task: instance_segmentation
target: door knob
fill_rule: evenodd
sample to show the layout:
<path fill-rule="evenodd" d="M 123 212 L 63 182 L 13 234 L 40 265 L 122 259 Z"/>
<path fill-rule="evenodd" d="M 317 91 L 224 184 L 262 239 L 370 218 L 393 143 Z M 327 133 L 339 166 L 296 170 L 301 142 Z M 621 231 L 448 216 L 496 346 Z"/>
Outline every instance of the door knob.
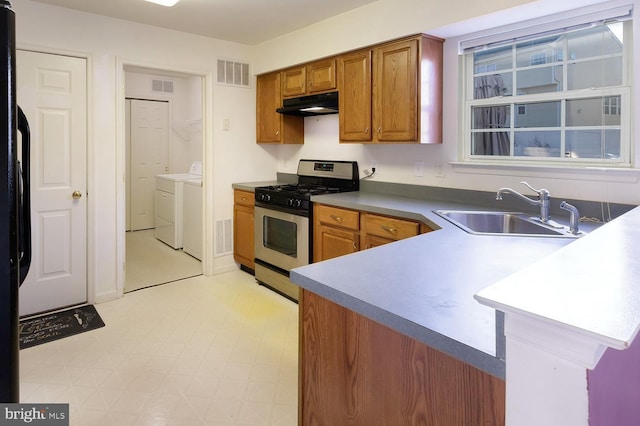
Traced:
<path fill-rule="evenodd" d="M 78 199 L 82 197 L 82 192 L 75 190 L 72 194 L 72 198 L 74 199 Z"/>

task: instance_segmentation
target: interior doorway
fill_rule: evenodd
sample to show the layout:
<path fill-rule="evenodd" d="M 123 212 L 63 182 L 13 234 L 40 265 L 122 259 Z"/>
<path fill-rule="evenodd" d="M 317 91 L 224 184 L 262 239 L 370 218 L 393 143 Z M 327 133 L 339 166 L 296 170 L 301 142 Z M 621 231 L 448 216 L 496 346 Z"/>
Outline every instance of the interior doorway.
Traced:
<path fill-rule="evenodd" d="M 202 164 L 204 139 L 202 129 L 203 103 L 203 77 L 170 71 L 124 65 L 126 141 L 125 145 L 125 256 L 124 293 L 203 274 L 202 258 L 192 250 L 183 250 L 181 234 L 184 223 L 183 211 L 201 213 L 187 215 L 190 228 L 202 229 L 202 203 L 188 198 L 186 204 L 182 192 L 183 182 L 174 183 L 179 190 L 169 190 L 164 186 L 159 186 L 157 176 L 175 178 L 189 173 L 194 163 Z M 156 231 L 156 224 L 162 223 L 164 233 L 168 219 L 180 237 L 170 243 Z M 196 197 L 203 198 L 201 179 L 196 188 Z M 199 231 L 196 245 L 203 246 L 203 232 Z M 166 134 L 166 145 L 163 139 Z"/>

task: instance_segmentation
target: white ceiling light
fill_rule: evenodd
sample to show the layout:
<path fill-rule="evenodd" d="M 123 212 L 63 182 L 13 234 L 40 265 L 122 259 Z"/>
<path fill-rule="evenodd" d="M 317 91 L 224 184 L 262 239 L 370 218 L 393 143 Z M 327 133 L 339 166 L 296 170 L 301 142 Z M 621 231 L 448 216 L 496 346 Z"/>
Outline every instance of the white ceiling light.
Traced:
<path fill-rule="evenodd" d="M 146 1 L 158 4 L 164 6 L 170 7 L 175 5 L 179 0 L 144 0 Z"/>

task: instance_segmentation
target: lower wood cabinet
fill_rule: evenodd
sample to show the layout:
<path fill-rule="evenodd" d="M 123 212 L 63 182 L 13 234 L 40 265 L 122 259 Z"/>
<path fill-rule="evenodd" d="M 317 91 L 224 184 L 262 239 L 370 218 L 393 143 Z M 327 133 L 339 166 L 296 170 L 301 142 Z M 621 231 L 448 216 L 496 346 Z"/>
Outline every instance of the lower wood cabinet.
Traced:
<path fill-rule="evenodd" d="M 417 222 L 367 213 L 361 213 L 361 248 L 366 249 L 418 235 L 420 232 L 420 224 Z"/>
<path fill-rule="evenodd" d="M 300 336 L 299 347 L 299 425 L 372 425 L 383 426 L 416 425 L 443 426 L 503 426 L 505 422 L 505 382 L 452 357 L 306 290 L 302 290 L 299 303 Z"/>
<path fill-rule="evenodd" d="M 359 251 L 360 247 L 359 242 L 359 211 L 338 208 L 329 206 L 314 204 L 313 247 L 313 261 L 317 262 Z"/>
<path fill-rule="evenodd" d="M 254 193 L 248 191 L 234 190 L 234 260 L 244 266 L 252 270 L 255 269 L 254 260 L 255 255 L 254 240 Z"/>
<path fill-rule="evenodd" d="M 419 222 L 400 218 L 318 204 L 314 204 L 314 219 L 313 230 L 314 234 L 313 255 L 313 262 L 325 260 L 407 238 L 431 231 L 429 227 Z"/>

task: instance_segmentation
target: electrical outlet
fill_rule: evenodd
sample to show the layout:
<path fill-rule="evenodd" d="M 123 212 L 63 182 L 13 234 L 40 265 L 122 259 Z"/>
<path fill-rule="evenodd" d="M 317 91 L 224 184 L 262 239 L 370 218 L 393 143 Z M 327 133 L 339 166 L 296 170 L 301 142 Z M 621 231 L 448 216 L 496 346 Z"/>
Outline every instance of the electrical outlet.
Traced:
<path fill-rule="evenodd" d="M 444 164 L 442 161 L 438 161 L 436 165 L 436 177 L 441 178 L 445 178 L 445 169 Z"/>
<path fill-rule="evenodd" d="M 371 167 L 372 171 L 373 169 L 377 170 L 377 163 L 376 161 L 372 161 L 371 163 Z"/>
<path fill-rule="evenodd" d="M 425 176 L 424 175 L 424 161 L 415 161 L 414 164 L 414 176 L 419 177 Z"/>

